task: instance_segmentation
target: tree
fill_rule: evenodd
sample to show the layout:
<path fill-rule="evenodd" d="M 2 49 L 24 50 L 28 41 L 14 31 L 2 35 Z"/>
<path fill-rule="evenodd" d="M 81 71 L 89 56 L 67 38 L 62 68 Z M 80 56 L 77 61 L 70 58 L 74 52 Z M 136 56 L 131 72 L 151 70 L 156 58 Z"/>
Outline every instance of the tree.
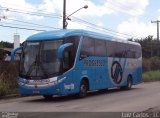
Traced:
<path fill-rule="evenodd" d="M 135 39 L 135 42 L 137 42 L 141 44 L 142 48 L 142 52 L 143 58 L 148 58 L 156 56 L 160 56 L 160 41 L 153 39 L 153 36 L 149 36 L 143 39 Z"/>
<path fill-rule="evenodd" d="M 1 41 L 0 44 L 0 48 L 9 48 L 13 48 L 13 43 L 5 42 L 6 41 Z M 4 58 L 4 51 L 1 49 L 0 52 L 0 60 L 3 60 Z"/>
<path fill-rule="evenodd" d="M 141 44 L 142 48 L 142 53 L 143 61 L 142 59 L 143 65 L 143 71 L 159 70 L 160 68 L 160 41 L 157 40 L 152 37 L 154 36 L 147 36 L 149 37 L 139 39 L 135 39 L 135 42 L 137 42 Z"/>
<path fill-rule="evenodd" d="M 0 48 L 13 48 L 13 43 L 5 42 L 6 41 L 1 41 L 0 44 Z"/>

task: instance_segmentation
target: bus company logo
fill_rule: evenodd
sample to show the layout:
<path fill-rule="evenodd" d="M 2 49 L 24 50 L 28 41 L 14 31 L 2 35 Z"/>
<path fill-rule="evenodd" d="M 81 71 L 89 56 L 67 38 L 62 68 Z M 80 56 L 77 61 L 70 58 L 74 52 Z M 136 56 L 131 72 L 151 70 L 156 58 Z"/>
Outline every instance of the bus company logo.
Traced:
<path fill-rule="evenodd" d="M 111 72 L 111 76 L 113 80 L 116 84 L 119 84 L 122 80 L 122 74 L 123 76 L 122 68 L 119 62 L 115 61 L 112 63 Z"/>

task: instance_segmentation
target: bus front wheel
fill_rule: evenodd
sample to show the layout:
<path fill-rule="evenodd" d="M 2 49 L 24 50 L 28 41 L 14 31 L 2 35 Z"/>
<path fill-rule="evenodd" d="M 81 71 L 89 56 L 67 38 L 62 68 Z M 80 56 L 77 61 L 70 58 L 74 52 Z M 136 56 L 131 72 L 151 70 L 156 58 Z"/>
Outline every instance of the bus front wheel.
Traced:
<path fill-rule="evenodd" d="M 78 94 L 78 97 L 81 98 L 85 97 L 87 95 L 88 87 L 88 82 L 86 80 L 82 80 L 80 86 L 80 90 Z"/>

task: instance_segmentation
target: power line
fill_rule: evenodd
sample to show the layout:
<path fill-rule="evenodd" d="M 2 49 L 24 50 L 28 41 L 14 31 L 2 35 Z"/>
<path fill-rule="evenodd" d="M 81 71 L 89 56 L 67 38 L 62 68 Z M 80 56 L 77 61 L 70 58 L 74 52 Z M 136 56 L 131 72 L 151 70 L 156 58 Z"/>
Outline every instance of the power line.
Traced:
<path fill-rule="evenodd" d="M 7 22 L 8 23 L 4 22 L 1 22 L 2 26 L 4 24 L 16 26 L 21 26 L 30 27 L 34 28 L 32 27 L 36 28 L 40 28 L 51 29 L 49 28 L 48 28 L 40 26 L 35 26 L 22 24 L 9 23 Z M 52 27 L 52 29 L 53 29 L 53 28 Z"/>
<path fill-rule="evenodd" d="M 82 23 L 83 22 L 77 22 L 75 23 L 81 24 L 87 27 L 92 29 L 93 31 L 93 29 L 99 31 L 103 32 L 108 33 L 113 36 L 115 35 L 121 37 L 122 38 L 127 38 L 127 39 L 131 38 L 123 35 L 121 35 L 117 33 L 117 34 L 113 32 L 109 31 L 96 27 Z M 70 21 L 73 22 L 75 21 Z"/>
<path fill-rule="evenodd" d="M 34 13 L 37 13 L 42 15 L 48 15 L 48 16 L 52 16 L 55 15 L 55 16 L 59 16 L 62 17 L 62 15 L 61 14 L 53 13 L 53 12 L 47 12 L 43 10 L 38 10 L 39 12 L 34 12 Z M 32 12 L 33 13 L 33 11 L 37 11 L 37 9 L 34 9 L 34 8 L 24 8 L 27 9 L 27 10 L 22 10 L 23 9 L 9 8 L 9 9 L 12 9 L 13 10 L 23 11 L 23 12 Z M 4 2 L 0 2 L 6 4 L 7 5 L 17 6 L 17 4 L 9 4 Z M 8 7 L 4 7 L 4 8 L 8 8 Z M 28 10 L 30 10 L 28 11 Z M 4 6 L 4 5 L 3 5 Z"/>
<path fill-rule="evenodd" d="M 20 29 L 28 30 L 41 31 L 47 31 L 45 30 L 34 29 L 30 28 L 20 27 L 13 26 L 3 25 L 0 24 L 1 27 L 5 27 L 9 28 Z"/>
<path fill-rule="evenodd" d="M 113 33 L 111 34 L 116 33 L 117 36 L 119 33 L 119 37 L 121 35 L 123 35 L 124 38 L 124 36 L 133 37 L 138 37 L 136 36 L 132 36 L 128 34 L 118 32 L 111 29 L 102 27 L 94 24 L 81 19 L 74 17 L 72 18 L 75 18 L 75 21 L 80 23 L 81 21 L 81 24 L 87 24 L 87 27 L 93 28 L 94 26 L 94 29 L 99 29 L 109 32 L 107 31 L 111 32 Z M 27 13 L 25 13 L 30 11 L 27 11 L 25 12 L 17 11 L 18 9 L 9 8 L 12 9 L 9 11 L 20 13 L 27 14 L 31 15 L 44 16 L 44 14 L 40 14 L 37 12 Z M 43 26 L 41 25 L 37 24 L 39 25 L 32 23 L 30 23 L 22 21 L 14 20 L 15 21 L 24 23 L 31 24 L 39 26 Z M 44 17 L 49 17 L 53 18 L 53 16 L 46 16 Z M 60 15 L 59 15 L 58 14 L 59 18 L 63 17 Z M 59 28 L 53 28 L 56 29 L 61 29 Z M 3 7 L 6 8 L 8 7 Z M 47 27 L 49 26 L 44 26 Z M 52 28 L 54 27 L 49 27 Z"/>
<path fill-rule="evenodd" d="M 2 7 L 3 9 L 1 10 L 5 10 L 9 12 L 13 12 L 23 14 L 33 15 L 38 16 L 42 16 L 50 18 L 61 18 L 62 16 L 58 14 L 48 14 L 36 12 L 30 11 L 26 11 L 18 9 L 10 8 L 6 7 Z"/>
<path fill-rule="evenodd" d="M 131 37 L 136 37 L 138 36 L 134 36 L 127 34 L 115 31 L 111 29 L 102 27 L 103 26 L 99 26 L 95 24 L 89 22 L 81 19 L 80 18 L 72 17 L 76 20 L 75 21 L 84 23 L 85 24 L 89 25 L 93 27 L 98 27 L 96 28 L 101 29 L 111 32 L 121 35 Z"/>
<path fill-rule="evenodd" d="M 130 11 L 135 12 L 137 14 L 140 12 L 136 9 L 135 8 L 135 7 L 131 9 L 130 7 L 125 4 L 119 3 L 121 2 L 117 2 L 117 4 L 115 3 L 110 2 L 110 4 L 112 7 L 113 8 L 109 7 L 112 9 L 117 10 L 115 11 L 120 11 L 121 9 L 121 12 L 125 12 Z M 119 9 L 114 9 L 117 8 Z"/>
<path fill-rule="evenodd" d="M 49 26 L 39 24 L 28 22 L 19 20 L 11 19 L 7 19 L 10 20 L 23 23 L 28 24 L 39 26 L 44 27 L 56 29 L 60 29 L 61 28 L 57 28 Z"/>

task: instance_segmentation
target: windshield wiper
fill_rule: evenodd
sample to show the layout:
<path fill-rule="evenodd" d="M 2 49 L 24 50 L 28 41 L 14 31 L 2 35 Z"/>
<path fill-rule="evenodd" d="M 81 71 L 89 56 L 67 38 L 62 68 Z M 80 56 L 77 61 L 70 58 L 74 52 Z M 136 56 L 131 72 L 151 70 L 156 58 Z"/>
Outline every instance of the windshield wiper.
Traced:
<path fill-rule="evenodd" d="M 36 56 L 35 61 L 31 64 L 26 74 L 26 77 L 30 76 L 30 75 L 34 68 L 35 69 L 36 69 L 36 76 L 37 74 L 38 69 L 39 71 L 39 67 L 40 67 L 46 78 L 47 76 L 48 78 L 48 75 L 43 66 L 41 62 L 39 57 L 41 56 L 37 55 Z M 37 67 L 38 68 L 36 68 L 36 67 Z"/>

